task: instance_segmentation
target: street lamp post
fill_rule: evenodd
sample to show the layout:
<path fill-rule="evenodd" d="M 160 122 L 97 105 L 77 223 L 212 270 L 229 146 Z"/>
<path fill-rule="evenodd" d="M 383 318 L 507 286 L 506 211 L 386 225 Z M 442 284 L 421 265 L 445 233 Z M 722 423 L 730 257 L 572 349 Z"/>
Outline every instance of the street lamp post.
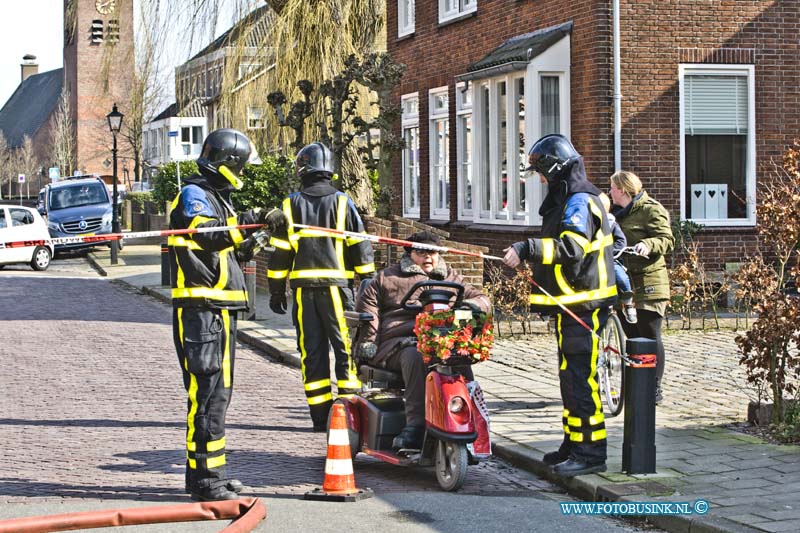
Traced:
<path fill-rule="evenodd" d="M 113 141 L 112 155 L 113 167 L 113 181 L 112 224 L 112 232 L 118 234 L 120 231 L 118 216 L 118 197 L 117 174 L 117 134 L 119 133 L 124 115 L 118 111 L 116 103 L 114 103 L 112 111 L 107 116 L 109 127 L 112 133 Z M 118 262 L 118 245 L 119 241 L 116 239 L 111 242 L 111 264 L 115 266 Z"/>

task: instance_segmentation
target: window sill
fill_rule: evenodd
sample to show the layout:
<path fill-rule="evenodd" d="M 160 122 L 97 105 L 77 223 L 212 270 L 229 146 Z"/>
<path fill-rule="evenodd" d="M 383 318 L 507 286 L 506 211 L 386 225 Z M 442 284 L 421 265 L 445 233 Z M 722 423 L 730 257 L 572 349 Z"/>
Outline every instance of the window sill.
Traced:
<path fill-rule="evenodd" d="M 477 8 L 471 12 L 460 14 L 444 20 L 440 20 L 438 23 L 437 28 L 442 28 L 447 26 L 461 21 L 470 18 L 477 16 Z"/>
<path fill-rule="evenodd" d="M 755 229 L 756 225 L 755 221 L 747 219 L 711 219 L 707 220 L 699 219 L 685 219 L 686 222 L 692 222 L 701 225 L 703 230 L 707 229 L 715 231 L 729 229 L 733 231 L 744 229 Z"/>
<path fill-rule="evenodd" d="M 415 33 L 413 30 L 412 32 L 402 35 L 398 35 L 398 36 L 394 42 L 399 43 L 410 39 L 414 37 Z"/>

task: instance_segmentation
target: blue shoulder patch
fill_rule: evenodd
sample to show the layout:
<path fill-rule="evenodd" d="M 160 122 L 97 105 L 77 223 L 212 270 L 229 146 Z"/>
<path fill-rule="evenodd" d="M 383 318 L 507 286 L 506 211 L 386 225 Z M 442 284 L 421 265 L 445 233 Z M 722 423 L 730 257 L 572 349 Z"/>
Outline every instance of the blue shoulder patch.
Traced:
<path fill-rule="evenodd" d="M 191 219 L 199 215 L 210 217 L 215 217 L 214 213 L 207 199 L 206 193 L 198 186 L 190 184 L 183 188 L 181 196 L 181 202 L 183 205 L 183 213 L 186 218 Z"/>
<path fill-rule="evenodd" d="M 565 208 L 561 226 L 565 229 L 586 235 L 588 234 L 589 223 L 589 219 L 591 215 L 588 204 L 591 200 L 586 193 L 577 193 L 570 197 Z"/>

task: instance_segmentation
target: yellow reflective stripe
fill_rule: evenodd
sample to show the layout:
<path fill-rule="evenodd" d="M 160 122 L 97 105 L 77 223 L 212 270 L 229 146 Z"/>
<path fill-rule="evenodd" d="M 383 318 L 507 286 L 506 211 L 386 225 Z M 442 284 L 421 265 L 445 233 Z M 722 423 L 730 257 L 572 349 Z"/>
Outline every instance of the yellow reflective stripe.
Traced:
<path fill-rule="evenodd" d="M 347 246 L 350 246 L 361 243 L 365 240 L 364 238 L 356 237 L 347 237 L 345 240 Z"/>
<path fill-rule="evenodd" d="M 216 457 L 210 457 L 206 459 L 207 468 L 211 469 L 220 467 L 226 464 L 226 459 L 224 454 Z"/>
<path fill-rule="evenodd" d="M 346 227 L 347 203 L 347 198 L 344 194 L 338 197 L 337 224 L 337 230 L 341 231 L 345 231 Z M 345 269 L 344 248 L 345 243 L 343 238 L 335 238 L 335 247 L 338 267 L 343 270 Z"/>
<path fill-rule="evenodd" d="M 541 239 L 542 249 L 542 264 L 547 265 L 552 264 L 554 260 L 555 250 L 554 243 L 554 239 L 549 238 Z"/>
<path fill-rule="evenodd" d="M 557 324 L 558 346 L 559 350 L 561 353 L 561 361 L 560 370 L 567 370 L 567 360 L 561 349 L 563 344 L 562 318 L 562 314 L 557 314 Z M 565 409 L 565 415 L 563 416 L 568 416 L 569 412 Z"/>
<path fill-rule="evenodd" d="M 307 398 L 308 405 L 315 405 L 320 404 L 333 399 L 332 393 L 328 392 L 328 393 L 321 395 Z"/>
<path fill-rule="evenodd" d="M 191 469 L 197 469 L 197 467 L 196 460 L 194 459 L 188 458 L 188 462 L 190 470 Z"/>
<path fill-rule="evenodd" d="M 303 382 L 306 383 L 306 365 L 305 363 L 307 355 L 305 347 L 305 339 L 303 319 L 302 292 L 302 288 L 298 288 L 295 292 L 295 306 L 297 310 L 297 326 L 299 333 L 298 345 L 301 353 L 301 371 Z"/>
<path fill-rule="evenodd" d="M 179 289 L 185 287 L 185 274 L 180 263 L 180 260 L 177 253 L 174 254 L 177 268 L 176 285 Z"/>
<path fill-rule="evenodd" d="M 311 391 L 319 389 L 326 387 L 329 387 L 331 383 L 330 379 L 319 380 L 314 382 L 306 383 L 303 388 L 307 391 Z"/>
<path fill-rule="evenodd" d="M 207 442 L 206 448 L 208 452 L 214 452 L 219 450 L 225 448 L 226 444 L 225 436 L 220 439 Z"/>
<path fill-rule="evenodd" d="M 562 264 L 557 264 L 554 268 L 554 274 L 556 282 L 561 292 L 565 295 L 571 295 L 575 294 L 575 292 L 564 277 L 562 271 Z"/>
<path fill-rule="evenodd" d="M 569 437 L 570 441 L 575 442 L 583 442 L 583 434 L 578 432 L 570 432 Z"/>
<path fill-rule="evenodd" d="M 351 351 L 351 343 L 348 329 L 344 315 L 344 309 L 339 288 L 335 286 L 330 287 L 332 301 L 340 332 L 343 342 L 345 350 L 348 355 L 348 359 Z"/>
<path fill-rule="evenodd" d="M 596 237 L 592 242 L 589 247 L 588 251 L 590 252 L 599 251 L 606 247 L 613 246 L 613 235 L 609 234 L 601 237 Z"/>
<path fill-rule="evenodd" d="M 291 244 L 287 241 L 273 237 L 269 241 L 272 246 L 288 251 L 292 249 Z"/>
<path fill-rule="evenodd" d="M 564 433 L 569 435 L 571 433 L 569 427 L 570 426 L 564 425 L 563 427 Z"/>
<path fill-rule="evenodd" d="M 607 434 L 605 429 L 600 429 L 602 430 L 593 431 L 591 434 L 591 441 L 596 441 L 603 440 L 607 438 Z"/>
<path fill-rule="evenodd" d="M 234 244 L 238 244 L 244 240 L 244 237 L 239 229 L 233 229 L 229 231 Z M 233 216 L 232 217 L 228 217 L 226 221 L 226 225 L 230 226 L 234 226 L 238 224 L 237 217 Z"/>
<path fill-rule="evenodd" d="M 338 380 L 337 383 L 337 387 L 340 389 L 344 388 L 347 389 L 354 389 L 361 388 L 361 382 L 358 380 Z"/>
<path fill-rule="evenodd" d="M 593 201 L 589 201 L 589 207 L 593 214 L 602 221 L 603 215 L 603 210 Z"/>
<path fill-rule="evenodd" d="M 307 278 L 333 278 L 350 279 L 354 278 L 354 272 L 349 272 L 341 270 L 323 269 L 313 269 L 309 270 L 292 271 L 289 277 L 290 279 Z"/>
<path fill-rule="evenodd" d="M 178 333 L 181 345 L 181 348 L 183 348 L 184 342 L 184 337 L 183 335 L 184 329 L 182 321 L 183 308 L 178 308 L 177 311 L 178 329 Z M 184 358 L 184 367 L 188 372 L 188 360 Z"/>
<path fill-rule="evenodd" d="M 196 452 L 196 443 L 191 441 L 186 441 L 187 451 L 192 452 Z"/>
<path fill-rule="evenodd" d="M 289 271 L 287 270 L 278 271 L 272 270 L 268 270 L 267 275 L 268 278 L 277 279 L 283 279 L 287 277 Z"/>
<path fill-rule="evenodd" d="M 219 251 L 219 277 L 217 282 L 214 286 L 214 288 L 222 291 L 227 284 L 228 280 L 228 252 L 233 249 L 230 248 Z"/>
<path fill-rule="evenodd" d="M 604 415 L 601 413 L 599 416 L 597 415 L 592 416 L 589 418 L 589 422 L 591 426 L 597 425 L 604 422 Z"/>
<path fill-rule="evenodd" d="M 297 245 L 294 234 L 293 220 L 291 206 L 291 199 L 288 197 L 284 199 L 282 206 L 284 213 L 287 219 L 287 239 L 290 244 L 294 249 L 296 253 L 297 250 Z"/>
<path fill-rule="evenodd" d="M 355 266 L 355 272 L 361 274 L 369 273 L 375 271 L 375 267 L 374 263 L 370 263 L 368 264 L 359 266 Z"/>
<path fill-rule="evenodd" d="M 175 247 L 185 247 L 194 250 L 203 250 L 202 246 L 194 240 L 188 239 L 180 235 L 174 235 L 168 237 L 168 245 Z"/>
<path fill-rule="evenodd" d="M 598 251 L 597 266 L 598 270 L 598 286 L 603 287 L 608 285 L 608 271 L 607 273 L 605 258 L 604 258 L 606 246 L 604 245 L 599 248 Z M 605 239 L 605 238 L 594 241 L 602 243 Z M 613 237 L 609 245 L 609 246 L 613 246 Z M 609 235 L 607 237 L 611 238 L 613 236 Z M 612 258 L 613 256 L 613 249 L 612 251 Z"/>
<path fill-rule="evenodd" d="M 240 290 L 224 290 L 206 287 L 192 287 L 188 288 L 172 288 L 172 298 L 205 298 L 217 300 L 246 301 L 246 296 L 244 291 Z"/>
<path fill-rule="evenodd" d="M 344 238 L 328 231 L 307 228 L 303 228 L 296 232 L 293 238 L 296 240 L 300 238 L 328 238 L 340 239 Z"/>
<path fill-rule="evenodd" d="M 595 405 L 595 412 L 592 418 L 595 420 L 599 419 L 601 424 L 604 420 L 602 406 L 599 394 L 599 386 L 597 382 L 597 362 L 599 354 L 599 340 L 598 335 L 592 335 L 592 350 L 590 362 L 590 373 L 588 383 L 591 389 L 591 395 Z M 592 328 L 594 333 L 598 333 L 600 328 L 599 321 L 599 313 L 600 309 L 595 309 L 592 315 Z"/>
<path fill-rule="evenodd" d="M 198 386 L 197 380 L 195 375 L 189 372 L 190 378 L 190 384 L 188 392 L 188 396 L 190 404 L 189 410 L 187 414 L 187 437 L 186 435 L 187 442 L 192 441 L 195 433 L 194 419 L 197 412 L 198 406 L 197 396 Z"/>
<path fill-rule="evenodd" d="M 562 413 L 562 417 L 566 418 L 569 417 L 569 410 L 565 408 L 564 408 Z M 560 347 L 560 344 L 559 345 Z"/>
<path fill-rule="evenodd" d="M 173 200 L 170 207 L 170 211 L 174 210 L 177 206 L 180 200 L 181 192 L 180 190 Z"/>
<path fill-rule="evenodd" d="M 555 299 L 563 305 L 567 305 L 608 298 L 617 295 L 616 285 L 588 291 L 583 291 L 570 295 L 554 296 Z M 543 294 L 531 294 L 529 300 L 529 304 L 542 306 L 547 305 L 556 306 L 557 304 L 553 299 Z"/>
<path fill-rule="evenodd" d="M 581 427 L 582 423 L 581 419 L 577 417 L 568 417 L 568 425 L 572 427 Z"/>
<path fill-rule="evenodd" d="M 202 216 L 200 215 L 196 215 L 192 220 L 192 221 L 188 227 L 188 229 L 193 229 L 197 227 L 198 225 L 209 221 L 213 221 L 217 219 Z"/>
<path fill-rule="evenodd" d="M 569 237 L 576 241 L 581 248 L 583 249 L 584 253 L 588 253 L 590 250 L 591 242 L 585 237 L 577 233 L 568 230 L 562 232 L 559 237 L 562 239 L 565 237 Z"/>
<path fill-rule="evenodd" d="M 351 398 L 355 396 L 355 393 L 340 393 L 336 396 L 339 398 Z"/>
<path fill-rule="evenodd" d="M 223 308 L 221 311 L 224 327 L 224 331 L 225 341 L 222 361 L 223 381 L 224 388 L 230 388 L 232 379 L 231 372 L 231 361 L 230 354 L 231 352 L 230 347 L 231 339 L 230 337 L 231 327 L 229 310 Z"/>

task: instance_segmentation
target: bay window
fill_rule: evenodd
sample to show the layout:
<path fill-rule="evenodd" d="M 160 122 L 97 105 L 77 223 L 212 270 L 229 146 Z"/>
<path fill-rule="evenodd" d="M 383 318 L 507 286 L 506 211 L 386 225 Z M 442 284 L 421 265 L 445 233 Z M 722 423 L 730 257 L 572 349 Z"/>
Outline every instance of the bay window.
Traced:
<path fill-rule="evenodd" d="M 472 204 L 472 196 L 473 192 L 472 177 L 472 85 L 462 82 L 456 85 L 456 120 L 457 152 L 456 162 L 459 197 L 459 218 L 472 218 L 473 209 Z"/>

